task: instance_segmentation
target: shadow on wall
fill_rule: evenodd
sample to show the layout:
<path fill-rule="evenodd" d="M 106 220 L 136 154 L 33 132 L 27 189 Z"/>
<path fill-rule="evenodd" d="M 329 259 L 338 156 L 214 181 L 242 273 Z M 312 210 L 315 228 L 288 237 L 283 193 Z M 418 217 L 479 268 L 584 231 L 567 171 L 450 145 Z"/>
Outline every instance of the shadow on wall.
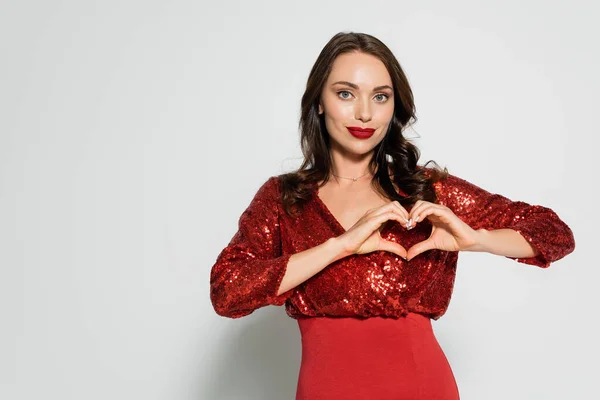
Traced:
<path fill-rule="evenodd" d="M 240 319 L 228 319 L 225 331 L 229 333 L 220 340 L 219 345 L 220 349 L 216 364 L 204 368 L 212 372 L 207 387 L 199 391 L 203 395 L 197 400 L 220 400 L 224 399 L 257 400 L 278 400 L 295 398 L 299 369 L 301 361 L 301 339 L 298 323 L 286 315 L 284 307 L 268 306 L 257 310 L 253 313 Z"/>

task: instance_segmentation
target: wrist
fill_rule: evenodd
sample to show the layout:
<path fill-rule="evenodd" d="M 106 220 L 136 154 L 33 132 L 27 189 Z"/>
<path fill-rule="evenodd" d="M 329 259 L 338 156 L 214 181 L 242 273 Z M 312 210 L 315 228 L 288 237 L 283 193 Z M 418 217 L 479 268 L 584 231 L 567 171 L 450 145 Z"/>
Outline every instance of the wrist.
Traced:
<path fill-rule="evenodd" d="M 348 251 L 340 237 L 332 237 L 325 242 L 327 246 L 330 250 L 332 255 L 332 262 L 346 257 L 352 254 L 352 252 Z"/>
<path fill-rule="evenodd" d="M 488 243 L 490 239 L 489 235 L 489 231 L 483 228 L 479 228 L 481 229 L 474 230 L 474 237 L 473 244 L 464 251 L 479 252 L 486 252 L 488 248 Z"/>

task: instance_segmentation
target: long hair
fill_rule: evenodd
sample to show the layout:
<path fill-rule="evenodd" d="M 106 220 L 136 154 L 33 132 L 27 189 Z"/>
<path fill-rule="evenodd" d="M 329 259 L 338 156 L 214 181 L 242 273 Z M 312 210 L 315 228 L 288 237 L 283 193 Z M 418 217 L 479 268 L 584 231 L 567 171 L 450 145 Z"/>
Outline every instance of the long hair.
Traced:
<path fill-rule="evenodd" d="M 281 197 L 284 209 L 290 216 L 309 199 L 315 184 L 323 179 L 323 184 L 331 177 L 330 138 L 325 126 L 324 115 L 317 112 L 321 93 L 331 71 L 334 61 L 339 55 L 357 51 L 375 56 L 385 65 L 393 83 L 394 97 L 394 112 L 386 134 L 382 140 L 374 149 L 373 156 L 369 163 L 370 172 L 374 174 L 373 184 L 376 190 L 391 200 L 397 200 L 404 206 L 412 205 L 419 199 L 432 202 L 437 201 L 433 183 L 447 177 L 448 171 L 437 168 L 425 168 L 431 161 L 422 166 L 417 165 L 420 154 L 419 150 L 403 136 L 403 131 L 417 120 L 413 95 L 407 79 L 398 61 L 386 45 L 376 38 L 365 33 L 341 32 L 333 36 L 321 51 L 309 74 L 305 91 L 301 100 L 301 114 L 299 124 L 301 149 L 304 156 L 301 166 L 295 171 L 279 175 Z M 403 196 L 396 192 L 393 183 L 407 195 Z"/>

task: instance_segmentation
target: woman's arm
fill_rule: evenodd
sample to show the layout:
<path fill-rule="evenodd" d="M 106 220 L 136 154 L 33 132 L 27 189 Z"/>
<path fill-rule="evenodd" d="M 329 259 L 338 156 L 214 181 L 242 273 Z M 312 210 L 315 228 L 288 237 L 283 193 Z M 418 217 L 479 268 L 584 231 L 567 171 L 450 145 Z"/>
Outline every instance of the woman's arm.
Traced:
<path fill-rule="evenodd" d="M 546 268 L 553 262 L 562 258 L 573 251 L 575 247 L 573 232 L 566 223 L 562 221 L 554 211 L 541 205 L 532 205 L 522 201 L 513 201 L 502 195 L 488 192 L 480 187 L 456 176 L 450 175 L 447 180 L 436 184 L 439 191 L 439 200 L 479 234 L 479 242 L 471 251 L 484 251 L 510 258 L 519 262 Z"/>
<path fill-rule="evenodd" d="M 233 318 L 242 317 L 265 305 L 283 305 L 293 292 L 293 288 L 310 278 L 331 263 L 344 256 L 342 247 L 334 237 L 317 246 L 295 254 L 286 254 L 282 252 L 278 200 L 279 193 L 277 177 L 270 177 L 259 189 L 246 209 L 239 218 L 238 229 L 228 245 L 220 253 L 211 269 L 210 278 L 210 298 L 216 313 L 222 316 Z"/>
<path fill-rule="evenodd" d="M 346 256 L 343 252 L 343 247 L 337 238 L 331 238 L 323 243 L 314 247 L 301 252 L 295 253 L 289 260 L 287 269 L 281 283 L 280 288 L 278 293 L 283 293 L 297 286 L 310 278 L 322 270 L 330 264 Z"/>
<path fill-rule="evenodd" d="M 478 236 L 477 244 L 465 251 L 482 252 L 486 252 L 512 258 L 533 258 L 540 255 L 539 250 L 529 242 L 519 233 L 512 229 L 507 229 L 487 230 L 482 228 L 477 230 Z"/>

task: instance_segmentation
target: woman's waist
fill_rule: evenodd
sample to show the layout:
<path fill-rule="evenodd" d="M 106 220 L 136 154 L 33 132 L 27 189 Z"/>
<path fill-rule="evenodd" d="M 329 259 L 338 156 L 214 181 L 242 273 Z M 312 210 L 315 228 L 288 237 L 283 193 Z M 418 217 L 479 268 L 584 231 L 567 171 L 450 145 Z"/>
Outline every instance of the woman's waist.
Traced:
<path fill-rule="evenodd" d="M 392 345 L 397 342 L 406 341 L 411 335 L 428 336 L 433 336 L 431 319 L 424 315 L 410 312 L 406 316 L 394 317 L 383 317 L 379 316 L 366 318 L 346 317 L 313 317 L 297 319 L 301 334 L 303 345 L 310 344 L 314 346 L 325 345 L 330 343 L 357 344 L 364 344 L 370 341 Z"/>
<path fill-rule="evenodd" d="M 302 367 L 304 372 L 322 369 L 330 371 L 364 369 L 371 371 L 383 371 L 389 369 L 397 372 L 404 369 L 406 362 L 410 363 L 430 351 L 439 351 L 439 345 L 434 335 L 430 318 L 420 314 L 409 313 L 405 316 L 396 318 L 379 316 L 366 318 L 344 317 L 315 317 L 298 319 L 302 341 Z"/>

